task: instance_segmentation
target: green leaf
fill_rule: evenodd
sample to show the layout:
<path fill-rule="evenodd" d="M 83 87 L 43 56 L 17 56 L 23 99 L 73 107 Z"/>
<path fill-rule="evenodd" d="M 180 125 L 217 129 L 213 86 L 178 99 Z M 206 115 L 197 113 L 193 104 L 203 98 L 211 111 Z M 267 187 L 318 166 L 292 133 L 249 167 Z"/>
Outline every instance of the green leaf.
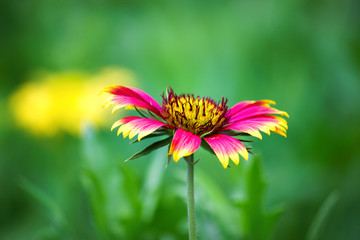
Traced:
<path fill-rule="evenodd" d="M 142 138 L 141 140 L 152 138 L 162 136 L 170 133 L 166 130 L 158 130 Z M 139 142 L 141 142 L 137 139 L 133 141 L 132 140 L 131 144 Z"/>
<path fill-rule="evenodd" d="M 62 211 L 60 207 L 57 202 L 53 199 L 52 200 L 51 196 L 39 187 L 28 180 L 24 178 L 23 180 L 22 178 L 22 185 L 23 189 L 33 197 L 36 199 L 44 206 L 48 209 L 52 216 L 51 216 L 54 221 L 60 225 L 64 224 L 64 216 Z"/>
<path fill-rule="evenodd" d="M 129 158 L 125 160 L 125 162 L 144 156 L 150 153 L 155 150 L 165 146 L 171 142 L 172 138 L 171 136 L 167 138 L 154 143 L 148 146 L 142 150 L 136 153 Z"/>
<path fill-rule="evenodd" d="M 149 118 L 150 117 L 143 115 L 145 114 L 141 112 L 143 111 L 141 111 L 134 105 L 135 110 L 143 117 L 145 118 Z"/>
<path fill-rule="evenodd" d="M 139 198 L 138 199 L 140 192 L 140 187 L 141 185 L 139 177 L 133 169 L 128 165 L 119 165 L 119 170 L 122 177 L 123 178 L 121 183 L 122 189 L 125 193 L 126 197 L 128 198 L 131 205 L 135 210 L 139 209 L 141 204 Z"/>
<path fill-rule="evenodd" d="M 249 154 L 253 154 L 252 149 L 253 148 L 246 148 Z"/>
<path fill-rule="evenodd" d="M 100 236 L 104 238 L 108 236 L 109 230 L 108 225 L 109 225 L 105 209 L 107 199 L 106 198 L 106 194 L 101 182 L 101 180 L 93 170 L 84 168 L 80 179 L 83 186 L 87 194 L 91 205 L 92 215 L 96 224 L 97 229 Z"/>
<path fill-rule="evenodd" d="M 61 235 L 62 238 L 66 238 L 73 233 L 73 230 L 69 224 L 63 211 L 58 202 L 48 193 L 35 184 L 28 180 L 23 178 L 20 183 L 22 188 L 35 199 L 47 210 L 46 212 L 48 216 L 51 224 L 55 225 L 54 234 Z"/>
<path fill-rule="evenodd" d="M 153 217 L 155 213 L 159 206 L 160 197 L 163 190 L 162 188 L 163 180 L 165 169 L 162 165 L 166 154 L 164 150 L 157 151 L 151 162 L 147 170 L 142 188 L 140 195 L 142 206 L 142 212 L 141 217 L 144 222 L 149 223 L 154 219 Z"/>
<path fill-rule="evenodd" d="M 230 235 L 236 234 L 237 230 L 237 226 L 234 224 L 229 224 L 229 222 L 232 223 L 236 222 L 237 218 L 237 214 L 233 204 L 231 204 L 231 201 L 225 193 L 223 187 L 223 183 L 218 182 L 210 175 L 200 169 L 196 169 L 195 183 L 197 188 L 201 189 L 202 195 L 198 196 L 203 199 L 207 203 L 199 204 L 199 208 L 211 215 L 214 220 L 218 223 L 216 224 L 221 226 L 220 229 L 224 229 L 226 233 L 230 233 Z M 222 239 L 227 239 L 225 238 L 219 238 Z"/>
<path fill-rule="evenodd" d="M 226 130 L 224 131 L 223 131 L 220 133 L 226 135 L 231 136 L 250 136 L 250 134 L 242 132 L 238 132 L 231 130 Z"/>
<path fill-rule="evenodd" d="M 201 142 L 201 147 L 202 147 L 206 150 L 215 155 L 216 155 L 212 148 L 210 146 L 206 141 L 202 139 Z"/>
<path fill-rule="evenodd" d="M 319 239 L 319 235 L 323 226 L 324 226 L 327 219 L 332 209 L 333 209 L 335 205 L 338 200 L 339 196 L 338 192 L 334 191 L 329 195 L 320 208 L 315 217 L 309 229 L 306 240 L 314 240 Z"/>
<path fill-rule="evenodd" d="M 172 157 L 172 155 L 167 155 L 167 161 L 166 168 L 167 168 L 171 161 Z M 170 146 L 169 144 L 168 151 L 169 153 L 170 147 Z"/>
<path fill-rule="evenodd" d="M 268 211 L 264 207 L 264 203 L 266 184 L 264 180 L 261 162 L 256 156 L 246 164 L 244 170 L 244 180 L 243 178 L 244 185 L 243 189 L 244 193 L 244 199 L 237 204 L 241 214 L 241 226 L 245 239 L 262 240 L 270 239 L 276 223 L 283 210 L 282 206 Z"/>

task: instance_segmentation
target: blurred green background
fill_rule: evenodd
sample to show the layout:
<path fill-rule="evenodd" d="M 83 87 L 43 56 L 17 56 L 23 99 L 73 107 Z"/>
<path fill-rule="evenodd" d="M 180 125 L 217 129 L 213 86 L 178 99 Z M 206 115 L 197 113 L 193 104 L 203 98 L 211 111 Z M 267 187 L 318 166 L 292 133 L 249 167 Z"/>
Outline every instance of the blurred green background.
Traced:
<path fill-rule="evenodd" d="M 225 170 L 216 158 L 203 150 L 197 151 L 195 158 L 202 158 L 196 166 L 196 203 L 199 239 L 299 239 L 360 240 L 360 2 L 355 0 L 285 0 L 223 1 L 76 1 L 72 0 L 52 1 L 44 0 L 22 1 L 2 0 L 0 7 L 0 239 L 187 239 L 185 179 L 185 162 L 181 161 L 166 168 L 166 148 L 127 163 L 122 161 L 152 141 L 134 144 L 109 130 L 114 120 L 132 112 L 120 111 L 111 116 L 111 111 L 103 109 L 92 100 L 102 98 L 96 95 L 108 82 L 105 72 L 110 72 L 112 84 L 125 84 L 140 88 L 161 102 L 160 95 L 169 84 L 178 93 L 188 92 L 218 100 L 225 95 L 231 105 L 243 100 L 271 99 L 277 101 L 277 108 L 290 114 L 288 138 L 273 134 L 251 144 L 255 153 L 247 163 L 243 159 L 239 165 Z M 86 122 L 79 114 L 85 107 L 88 111 Z M 94 92 L 85 90 L 89 85 Z"/>

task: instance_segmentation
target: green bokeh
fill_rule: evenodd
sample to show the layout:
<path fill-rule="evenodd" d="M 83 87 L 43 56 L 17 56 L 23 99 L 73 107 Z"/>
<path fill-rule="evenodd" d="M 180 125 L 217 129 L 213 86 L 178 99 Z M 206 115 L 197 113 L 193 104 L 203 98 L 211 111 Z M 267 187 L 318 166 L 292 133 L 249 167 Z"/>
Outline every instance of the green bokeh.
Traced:
<path fill-rule="evenodd" d="M 260 160 L 241 161 L 240 165 L 224 171 L 218 160 L 203 150 L 195 154 L 202 159 L 196 166 L 197 209 L 200 239 L 299 239 L 356 240 L 360 238 L 360 72 L 360 2 L 352 0 L 311 1 L 307 0 L 203 1 L 93 1 L 8 1 L 0 1 L 0 239 L 185 239 L 187 235 L 185 195 L 185 163 L 181 161 L 166 168 L 166 149 L 127 163 L 121 162 L 147 144 L 133 145 L 105 129 L 94 131 L 90 126 L 80 138 L 64 134 L 51 139 L 36 137 L 14 125 L 7 98 L 35 72 L 41 70 L 56 72 L 79 70 L 92 74 L 107 66 L 119 66 L 132 70 L 136 75 L 139 87 L 161 102 L 160 94 L 170 85 L 179 93 L 188 92 L 217 99 L 228 97 L 230 106 L 242 100 L 271 99 L 277 101 L 277 108 L 290 114 L 288 138 L 273 134 L 251 144 Z"/>

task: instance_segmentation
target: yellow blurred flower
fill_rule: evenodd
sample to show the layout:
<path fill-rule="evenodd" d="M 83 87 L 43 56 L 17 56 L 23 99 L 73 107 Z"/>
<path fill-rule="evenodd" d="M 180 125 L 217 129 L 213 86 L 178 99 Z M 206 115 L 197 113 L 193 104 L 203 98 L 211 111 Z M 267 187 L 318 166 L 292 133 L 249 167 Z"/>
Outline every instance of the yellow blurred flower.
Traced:
<path fill-rule="evenodd" d="M 79 72 L 69 72 L 43 75 L 23 84 L 10 98 L 10 107 L 14 115 L 15 121 L 22 127 L 37 135 L 53 136 L 61 132 L 67 132 L 76 135 L 80 135 L 83 125 L 101 126 L 106 123 L 101 107 L 104 99 L 98 96 L 99 90 L 110 84 L 127 84 L 134 85 L 134 79 L 133 75 L 129 70 L 112 67 L 102 69 L 97 75 L 92 76 Z"/>

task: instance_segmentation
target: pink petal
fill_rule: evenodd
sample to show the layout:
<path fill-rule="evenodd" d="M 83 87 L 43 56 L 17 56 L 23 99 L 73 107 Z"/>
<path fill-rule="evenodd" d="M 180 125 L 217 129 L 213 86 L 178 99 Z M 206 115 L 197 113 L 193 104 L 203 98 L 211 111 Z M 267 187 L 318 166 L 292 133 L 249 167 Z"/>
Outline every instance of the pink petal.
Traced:
<path fill-rule="evenodd" d="M 254 107 L 249 107 L 242 110 L 231 116 L 229 120 L 231 122 L 235 122 L 244 119 L 262 115 L 271 114 L 277 114 L 284 115 L 288 117 L 288 115 L 286 112 L 280 111 L 274 108 L 261 106 L 252 106 Z"/>
<path fill-rule="evenodd" d="M 190 132 L 186 131 L 182 129 L 177 129 L 174 135 L 173 140 L 170 147 L 169 154 L 173 156 L 174 161 L 177 162 L 180 158 L 188 156 L 195 152 L 200 146 L 201 144 L 201 138 L 198 136 Z"/>
<path fill-rule="evenodd" d="M 269 104 L 275 104 L 275 102 L 271 100 L 261 100 L 259 101 L 243 101 L 235 105 L 230 109 L 229 110 L 229 114 L 233 116 L 234 115 L 246 108 L 250 106 L 269 106 Z"/>
<path fill-rule="evenodd" d="M 232 115 L 236 115 L 235 114 L 251 104 L 255 102 L 256 101 L 243 101 L 239 103 L 238 103 L 231 108 L 230 108 L 228 112 Z"/>
<path fill-rule="evenodd" d="M 123 133 L 124 138 L 128 136 L 128 134 L 130 139 L 134 137 L 136 135 L 138 135 L 138 139 L 139 141 L 144 137 L 150 134 L 158 129 L 158 128 L 167 126 L 168 127 L 172 127 L 166 123 L 157 120 L 145 118 L 137 117 L 126 117 L 121 119 L 114 123 L 111 129 L 112 130 L 117 127 L 120 126 L 117 134 Z"/>
<path fill-rule="evenodd" d="M 224 168 L 226 168 L 227 167 L 229 162 L 229 157 L 237 166 L 239 162 L 239 158 L 238 154 L 239 154 L 247 160 L 248 158 L 248 153 L 246 147 L 238 140 L 230 136 L 225 135 L 221 134 L 216 134 L 204 138 L 205 140 L 210 146 L 214 151 Z"/>
<path fill-rule="evenodd" d="M 286 133 L 287 125 L 285 120 L 279 117 L 273 116 L 268 116 L 266 117 L 275 117 L 273 118 L 268 118 L 270 119 L 265 118 L 266 116 L 263 116 L 264 117 L 254 118 L 236 122 L 229 125 L 222 129 L 221 130 L 221 131 L 226 130 L 233 130 L 247 133 L 251 135 L 259 138 L 262 139 L 262 137 L 259 131 L 259 130 L 268 134 L 272 131 L 280 134 L 286 137 Z M 281 131 L 282 133 L 279 132 Z"/>
<path fill-rule="evenodd" d="M 135 106 L 139 108 L 147 109 L 151 111 L 161 117 L 162 117 L 163 110 L 161 106 L 149 95 L 143 91 L 135 88 L 130 87 L 126 87 L 117 85 L 107 87 L 104 91 L 113 95 L 109 99 L 108 97 L 106 104 L 103 106 L 108 107 L 114 104 L 117 104 L 114 108 L 113 112 L 123 107 L 130 106 Z"/>
<path fill-rule="evenodd" d="M 221 129 L 220 131 L 227 130 L 233 130 L 241 132 L 244 132 L 261 139 L 262 137 L 259 131 L 264 132 L 268 134 L 272 131 L 280 134 L 286 137 L 287 122 L 283 118 L 276 116 L 270 114 L 275 114 L 284 115 L 289 117 L 286 112 L 280 111 L 274 108 L 270 107 L 270 104 L 274 104 L 274 102 L 269 100 L 261 100 L 263 101 L 250 102 L 252 101 L 247 101 L 237 104 L 229 110 L 228 118 L 229 117 L 228 125 Z"/>

